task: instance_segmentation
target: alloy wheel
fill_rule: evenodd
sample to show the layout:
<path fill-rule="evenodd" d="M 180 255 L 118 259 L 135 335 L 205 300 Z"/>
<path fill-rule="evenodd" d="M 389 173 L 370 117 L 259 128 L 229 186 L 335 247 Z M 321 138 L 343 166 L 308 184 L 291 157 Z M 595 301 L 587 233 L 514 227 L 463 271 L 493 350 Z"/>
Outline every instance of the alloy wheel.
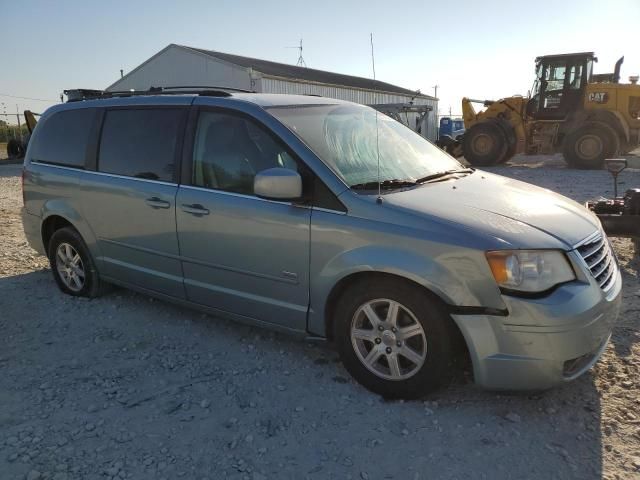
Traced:
<path fill-rule="evenodd" d="M 85 281 L 85 274 L 84 265 L 80 256 L 76 249 L 68 243 L 64 242 L 58 246 L 56 253 L 56 268 L 60 278 L 66 287 L 75 292 L 79 292 L 84 287 Z"/>
<path fill-rule="evenodd" d="M 404 380 L 413 376 L 422 368 L 426 359 L 427 351 L 427 344 L 425 332 L 421 324 L 409 309 L 394 300 L 381 298 L 369 301 L 360 306 L 356 311 L 352 319 L 350 331 L 351 343 L 358 358 L 367 369 L 379 377 L 388 380 Z"/>

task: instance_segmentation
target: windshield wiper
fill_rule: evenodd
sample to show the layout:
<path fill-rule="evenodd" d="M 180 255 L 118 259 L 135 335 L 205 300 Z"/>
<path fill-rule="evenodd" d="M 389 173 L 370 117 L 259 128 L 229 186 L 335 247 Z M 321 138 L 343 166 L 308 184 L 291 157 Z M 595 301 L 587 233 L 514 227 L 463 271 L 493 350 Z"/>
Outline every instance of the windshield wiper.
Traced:
<path fill-rule="evenodd" d="M 418 184 L 440 179 L 454 174 L 465 173 L 472 173 L 476 170 L 472 168 L 465 168 L 463 169 L 456 169 L 439 172 L 425 176 L 415 180 L 415 183 Z"/>
<path fill-rule="evenodd" d="M 380 188 L 384 190 L 388 190 L 398 188 L 414 186 L 418 183 L 412 180 L 390 179 L 388 180 L 384 180 L 380 182 Z M 374 181 L 369 181 L 371 182 L 367 182 L 351 185 L 350 187 L 351 189 L 360 190 L 378 190 L 378 182 Z"/>

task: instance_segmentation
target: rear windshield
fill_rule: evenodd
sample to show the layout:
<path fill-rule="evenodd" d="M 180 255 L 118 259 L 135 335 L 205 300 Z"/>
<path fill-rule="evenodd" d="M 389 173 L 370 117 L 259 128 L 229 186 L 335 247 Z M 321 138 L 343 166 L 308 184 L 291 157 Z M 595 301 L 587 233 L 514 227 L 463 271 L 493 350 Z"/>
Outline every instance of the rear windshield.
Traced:
<path fill-rule="evenodd" d="M 310 105 L 269 107 L 268 111 L 295 133 L 349 186 L 378 180 L 378 156 L 379 160 L 380 180 L 415 180 L 439 172 L 462 168 L 461 164 L 419 135 L 395 120 L 369 107 L 351 104 L 333 104 L 329 105 Z"/>

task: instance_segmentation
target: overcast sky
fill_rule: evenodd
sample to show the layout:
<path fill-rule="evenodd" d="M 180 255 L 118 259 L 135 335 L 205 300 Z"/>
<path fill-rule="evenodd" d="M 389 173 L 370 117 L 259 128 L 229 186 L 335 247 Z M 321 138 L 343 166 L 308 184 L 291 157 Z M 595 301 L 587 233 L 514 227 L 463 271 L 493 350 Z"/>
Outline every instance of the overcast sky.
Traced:
<path fill-rule="evenodd" d="M 40 112 L 57 99 L 64 88 L 105 88 L 119 77 L 119 69 L 129 71 L 170 43 L 174 43 L 295 64 L 299 53 L 291 48 L 303 38 L 303 55 L 308 67 L 367 77 L 372 76 L 369 35 L 374 34 L 377 79 L 433 95 L 437 83 L 441 112 L 459 113 L 461 97 L 496 99 L 518 93 L 526 94 L 533 81 L 533 60 L 538 55 L 579 51 L 595 51 L 599 58 L 595 73 L 612 72 L 614 62 L 624 54 L 623 79 L 640 72 L 640 0 L 499 1 L 495 0 L 407 1 L 343 1 L 326 0 L 311 2 L 273 0 L 225 2 L 219 1 L 76 1 L 4 0 L 0 12 L 3 43 L 0 49 L 0 103 L 0 114 L 30 108 Z M 5 95 L 37 98 L 45 101 L 12 98 Z"/>

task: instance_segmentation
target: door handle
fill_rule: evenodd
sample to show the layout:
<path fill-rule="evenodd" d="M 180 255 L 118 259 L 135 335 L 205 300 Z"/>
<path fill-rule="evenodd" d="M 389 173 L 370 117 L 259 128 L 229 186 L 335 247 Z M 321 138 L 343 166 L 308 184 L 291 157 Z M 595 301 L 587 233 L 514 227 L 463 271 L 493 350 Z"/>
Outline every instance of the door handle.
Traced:
<path fill-rule="evenodd" d="M 171 206 L 170 202 L 159 199 L 161 198 L 156 197 L 152 197 L 145 200 L 145 203 L 151 207 L 155 209 L 156 209 L 160 208 L 167 209 Z"/>
<path fill-rule="evenodd" d="M 189 205 L 185 204 L 182 204 L 181 209 L 185 212 L 194 215 L 198 216 L 207 215 L 209 214 L 209 210 L 199 204 L 193 204 Z"/>

